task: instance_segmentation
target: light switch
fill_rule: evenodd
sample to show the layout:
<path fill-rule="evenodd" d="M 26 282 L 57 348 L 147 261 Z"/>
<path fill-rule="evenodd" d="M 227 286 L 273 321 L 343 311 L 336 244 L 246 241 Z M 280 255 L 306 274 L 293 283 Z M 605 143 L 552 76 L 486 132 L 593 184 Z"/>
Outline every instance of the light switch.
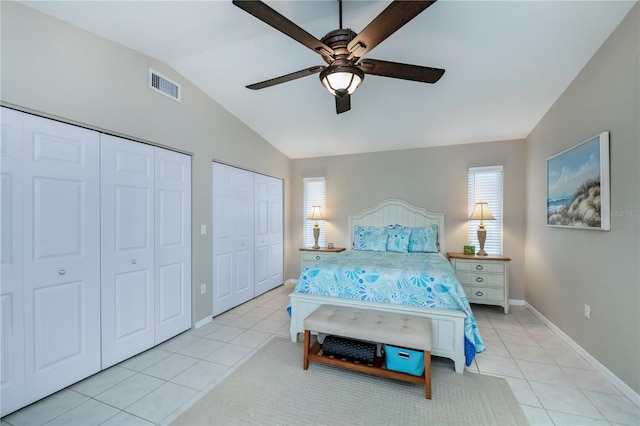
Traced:
<path fill-rule="evenodd" d="M 204 225 L 201 225 L 201 235 L 206 235 L 206 225 L 202 224 Z"/>

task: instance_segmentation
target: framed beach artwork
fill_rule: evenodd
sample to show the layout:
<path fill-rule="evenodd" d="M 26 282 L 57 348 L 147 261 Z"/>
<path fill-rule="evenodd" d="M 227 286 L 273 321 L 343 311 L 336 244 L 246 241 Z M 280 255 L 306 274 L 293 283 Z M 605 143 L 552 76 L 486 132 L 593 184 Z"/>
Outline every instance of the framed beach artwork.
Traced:
<path fill-rule="evenodd" d="M 550 226 L 597 230 L 610 230 L 609 136 L 609 132 L 604 132 L 553 156 L 547 160 L 547 224 Z"/>

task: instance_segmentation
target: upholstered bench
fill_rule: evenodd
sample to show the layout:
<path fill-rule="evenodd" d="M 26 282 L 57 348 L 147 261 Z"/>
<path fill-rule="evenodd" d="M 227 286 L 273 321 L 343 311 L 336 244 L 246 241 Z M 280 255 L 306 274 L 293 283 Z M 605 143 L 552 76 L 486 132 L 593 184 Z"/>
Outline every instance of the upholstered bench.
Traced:
<path fill-rule="evenodd" d="M 306 371 L 310 361 L 319 362 L 386 377 L 424 385 L 427 399 L 431 399 L 431 336 L 432 326 L 429 318 L 375 310 L 329 305 L 321 305 L 304 319 L 304 353 L 303 366 Z M 310 348 L 310 336 L 311 332 L 344 337 L 420 350 L 424 351 L 424 377 L 416 376 L 383 368 L 379 365 L 358 364 L 345 360 L 333 358 L 319 354 L 322 345 L 317 342 Z"/>

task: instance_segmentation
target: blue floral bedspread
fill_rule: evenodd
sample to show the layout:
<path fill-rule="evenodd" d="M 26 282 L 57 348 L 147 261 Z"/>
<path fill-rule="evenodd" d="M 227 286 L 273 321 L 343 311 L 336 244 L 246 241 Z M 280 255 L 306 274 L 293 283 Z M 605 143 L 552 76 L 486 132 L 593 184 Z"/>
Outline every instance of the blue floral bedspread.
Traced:
<path fill-rule="evenodd" d="M 467 314 L 465 321 L 465 350 L 466 366 L 471 365 L 476 353 L 485 352 L 485 347 L 478 330 L 476 322 L 463 289 L 457 278 L 449 261 L 441 253 L 411 253 L 347 250 L 325 262 L 318 263 L 305 269 L 298 280 L 294 292 L 386 303 L 395 303 L 415 306 L 463 311 Z"/>

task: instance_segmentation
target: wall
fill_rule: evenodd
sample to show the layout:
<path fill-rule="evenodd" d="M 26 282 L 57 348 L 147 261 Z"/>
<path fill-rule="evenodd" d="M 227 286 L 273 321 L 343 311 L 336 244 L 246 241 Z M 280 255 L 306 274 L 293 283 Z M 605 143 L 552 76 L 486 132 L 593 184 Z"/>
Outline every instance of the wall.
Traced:
<path fill-rule="evenodd" d="M 524 140 L 515 140 L 462 145 L 293 160 L 291 174 L 291 200 L 292 248 L 301 247 L 303 239 L 301 226 L 296 226 L 303 223 L 303 177 L 325 176 L 327 184 L 326 229 L 327 242 L 334 242 L 336 246 L 349 247 L 350 235 L 347 226 L 347 215 L 359 212 L 389 198 L 399 198 L 431 211 L 445 213 L 446 251 L 462 251 L 462 247 L 467 241 L 467 173 L 469 167 L 504 164 L 504 253 L 513 259 L 511 263 L 510 298 L 524 300 L 524 253 L 525 199 L 524 191 L 525 147 Z M 296 265 L 299 273 L 299 255 L 294 251 L 290 263 Z"/>
<path fill-rule="evenodd" d="M 624 20 L 588 63 L 527 138 L 527 207 L 525 281 L 525 297 L 528 302 L 636 392 L 640 392 L 640 216 L 640 142 L 639 23 L 640 7 L 637 3 Z M 603 131 L 610 131 L 611 230 L 607 232 L 546 227 L 546 159 Z M 591 320 L 583 318 L 584 303 L 591 305 Z"/>
<path fill-rule="evenodd" d="M 197 321 L 211 315 L 212 249 L 211 231 L 212 215 L 212 160 L 217 160 L 278 178 L 284 179 L 285 242 L 289 240 L 289 178 L 290 160 L 167 65 L 16 3 L 3 1 L 1 21 L 1 88 L 1 102 L 5 105 L 129 138 L 177 149 L 192 155 L 192 174 L 193 320 Z M 183 92 L 181 104 L 149 89 L 147 80 L 149 66 L 181 84 Z M 206 236 L 200 235 L 200 224 L 206 224 L 209 231 Z M 200 283 L 207 283 L 208 292 L 200 295 Z M 285 244 L 285 269 L 289 247 Z"/>

